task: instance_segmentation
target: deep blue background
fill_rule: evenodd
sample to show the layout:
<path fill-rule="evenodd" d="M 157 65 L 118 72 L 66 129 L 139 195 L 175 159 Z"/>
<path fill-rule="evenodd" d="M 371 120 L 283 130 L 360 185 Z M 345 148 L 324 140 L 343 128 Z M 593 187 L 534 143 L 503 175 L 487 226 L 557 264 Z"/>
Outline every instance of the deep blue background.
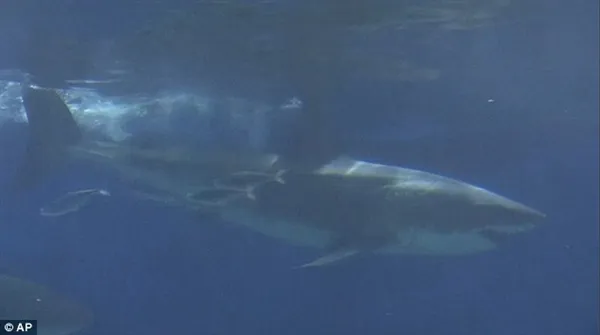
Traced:
<path fill-rule="evenodd" d="M 544 211 L 550 217 L 543 227 L 494 252 L 459 258 L 395 257 L 364 257 L 332 267 L 308 271 L 291 269 L 320 255 L 315 251 L 291 247 L 226 223 L 205 221 L 191 213 L 128 199 L 115 176 L 85 165 L 74 165 L 28 197 L 4 199 L 0 217 L 0 271 L 43 282 L 92 306 L 97 322 L 88 334 L 267 334 L 536 334 L 553 335 L 598 333 L 598 1 L 569 1 L 526 2 L 511 13 L 518 23 L 440 39 L 424 56 L 444 70 L 444 78 L 438 82 L 408 87 L 401 92 L 383 86 L 348 83 L 338 102 L 346 117 L 339 126 L 354 138 L 349 149 L 359 155 L 394 164 L 425 169 L 481 185 Z M 68 34 L 84 34 L 92 40 L 126 32 L 155 15 L 158 7 L 122 2 L 118 5 L 81 3 L 66 10 L 49 4 L 55 15 L 30 14 L 21 20 L 7 14 L 12 4 L 3 3 L 0 18 L 17 32 L 22 22 L 54 26 Z M 92 203 L 87 209 L 56 221 L 37 216 L 39 206 L 63 192 L 96 186 L 109 188 L 115 197 Z M 6 181 L 14 170 L 26 134 L 22 126 L 0 128 L 2 179 Z M 18 37 L 2 37 L 0 60 L 8 68 L 20 62 L 14 48 Z M 139 21 L 114 19 L 107 23 L 107 16 L 129 17 L 134 12 Z M 443 129 L 433 128 L 430 119 L 443 120 Z M 415 110 L 399 119 L 394 110 Z M 360 141 L 377 135 L 387 140 Z"/>

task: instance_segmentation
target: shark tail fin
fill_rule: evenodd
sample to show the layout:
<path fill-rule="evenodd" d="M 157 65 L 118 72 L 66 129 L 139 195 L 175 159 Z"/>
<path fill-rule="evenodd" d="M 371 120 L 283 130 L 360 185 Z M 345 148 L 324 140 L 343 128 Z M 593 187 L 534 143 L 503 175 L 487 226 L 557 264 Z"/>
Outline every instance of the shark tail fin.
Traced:
<path fill-rule="evenodd" d="M 67 105 L 55 90 L 33 87 L 28 85 L 23 87 L 22 98 L 28 121 L 29 134 L 23 159 L 17 173 L 12 182 L 13 191 L 23 191 L 31 188 L 39 184 L 49 175 L 66 162 L 69 147 L 76 144 L 81 140 L 82 134 Z"/>

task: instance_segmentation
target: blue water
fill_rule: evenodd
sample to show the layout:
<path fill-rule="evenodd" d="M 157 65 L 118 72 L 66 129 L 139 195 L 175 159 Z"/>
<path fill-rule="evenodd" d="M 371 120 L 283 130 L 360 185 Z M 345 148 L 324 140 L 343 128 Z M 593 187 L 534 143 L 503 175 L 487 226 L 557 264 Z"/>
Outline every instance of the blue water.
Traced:
<path fill-rule="evenodd" d="M 366 256 L 314 271 L 295 270 L 291 268 L 319 256 L 319 251 L 293 247 L 225 222 L 213 222 L 175 208 L 163 207 L 117 195 L 127 192 L 116 176 L 84 163 L 74 163 L 27 196 L 5 201 L 0 212 L 0 271 L 39 281 L 88 305 L 94 311 L 96 323 L 81 334 L 386 334 L 587 335 L 599 333 L 598 160 L 598 2 L 594 0 L 530 2 L 513 5 L 498 25 L 473 31 L 426 35 L 432 40 L 426 48 L 405 51 L 444 72 L 439 81 L 395 84 L 374 79 L 346 80 L 331 95 L 333 110 L 325 121 L 341 143 L 344 151 L 366 159 L 430 171 L 480 185 L 544 211 L 549 217 L 542 227 L 493 252 L 457 258 L 437 258 L 406 256 Z M 5 3 L 0 6 L 0 28 L 23 35 L 0 34 L 0 68 L 36 71 L 53 80 L 81 75 L 81 68 L 67 62 L 45 72 L 43 63 L 23 63 L 22 55 L 45 52 L 26 42 L 32 26 L 48 28 L 50 35 L 92 43 L 126 35 L 156 21 L 169 6 L 192 6 L 182 1 L 141 6 L 132 0 L 117 3 L 78 2 L 62 9 L 54 5 Z M 86 209 L 60 220 L 47 220 L 37 215 L 40 205 L 59 194 L 88 187 L 105 187 L 117 196 L 108 201 L 93 202 Z M 0 175 L 5 182 L 15 171 L 27 132 L 23 124 L 0 126 Z M 284 96 L 294 90 L 276 82 L 278 93 Z M 242 86 L 229 87 L 237 92 L 256 94 Z M 88 59 L 96 54 L 90 52 L 81 57 Z"/>

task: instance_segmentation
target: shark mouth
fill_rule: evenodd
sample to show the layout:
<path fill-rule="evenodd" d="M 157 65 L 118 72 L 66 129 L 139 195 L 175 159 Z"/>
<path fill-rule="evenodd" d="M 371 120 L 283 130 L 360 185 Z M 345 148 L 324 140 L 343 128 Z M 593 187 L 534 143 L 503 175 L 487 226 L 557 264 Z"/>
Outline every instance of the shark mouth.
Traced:
<path fill-rule="evenodd" d="M 493 243 L 497 245 L 506 243 L 514 234 L 513 232 L 497 230 L 487 229 L 479 231 L 479 234 Z"/>

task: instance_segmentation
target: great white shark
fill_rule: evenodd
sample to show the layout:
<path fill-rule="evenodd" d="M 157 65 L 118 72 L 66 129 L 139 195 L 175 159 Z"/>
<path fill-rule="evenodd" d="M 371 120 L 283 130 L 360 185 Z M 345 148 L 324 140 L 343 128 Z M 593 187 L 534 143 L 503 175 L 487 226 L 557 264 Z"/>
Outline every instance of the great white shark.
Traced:
<path fill-rule="evenodd" d="M 69 159 L 84 159 L 112 169 L 139 194 L 195 210 L 210 212 L 225 220 L 239 224 L 293 244 L 324 249 L 323 256 L 303 266 L 321 266 L 363 252 L 444 255 L 457 255 L 481 252 L 496 248 L 509 237 L 535 228 L 545 216 L 542 212 L 479 187 L 461 181 L 422 171 L 340 157 L 317 166 L 289 161 L 279 155 L 220 151 L 208 152 L 170 145 L 137 145 L 133 143 L 103 141 L 86 134 L 86 130 L 75 122 L 68 107 L 54 90 L 24 86 L 23 101 L 28 119 L 30 132 L 25 157 L 13 186 L 16 190 L 33 187 Z"/>

